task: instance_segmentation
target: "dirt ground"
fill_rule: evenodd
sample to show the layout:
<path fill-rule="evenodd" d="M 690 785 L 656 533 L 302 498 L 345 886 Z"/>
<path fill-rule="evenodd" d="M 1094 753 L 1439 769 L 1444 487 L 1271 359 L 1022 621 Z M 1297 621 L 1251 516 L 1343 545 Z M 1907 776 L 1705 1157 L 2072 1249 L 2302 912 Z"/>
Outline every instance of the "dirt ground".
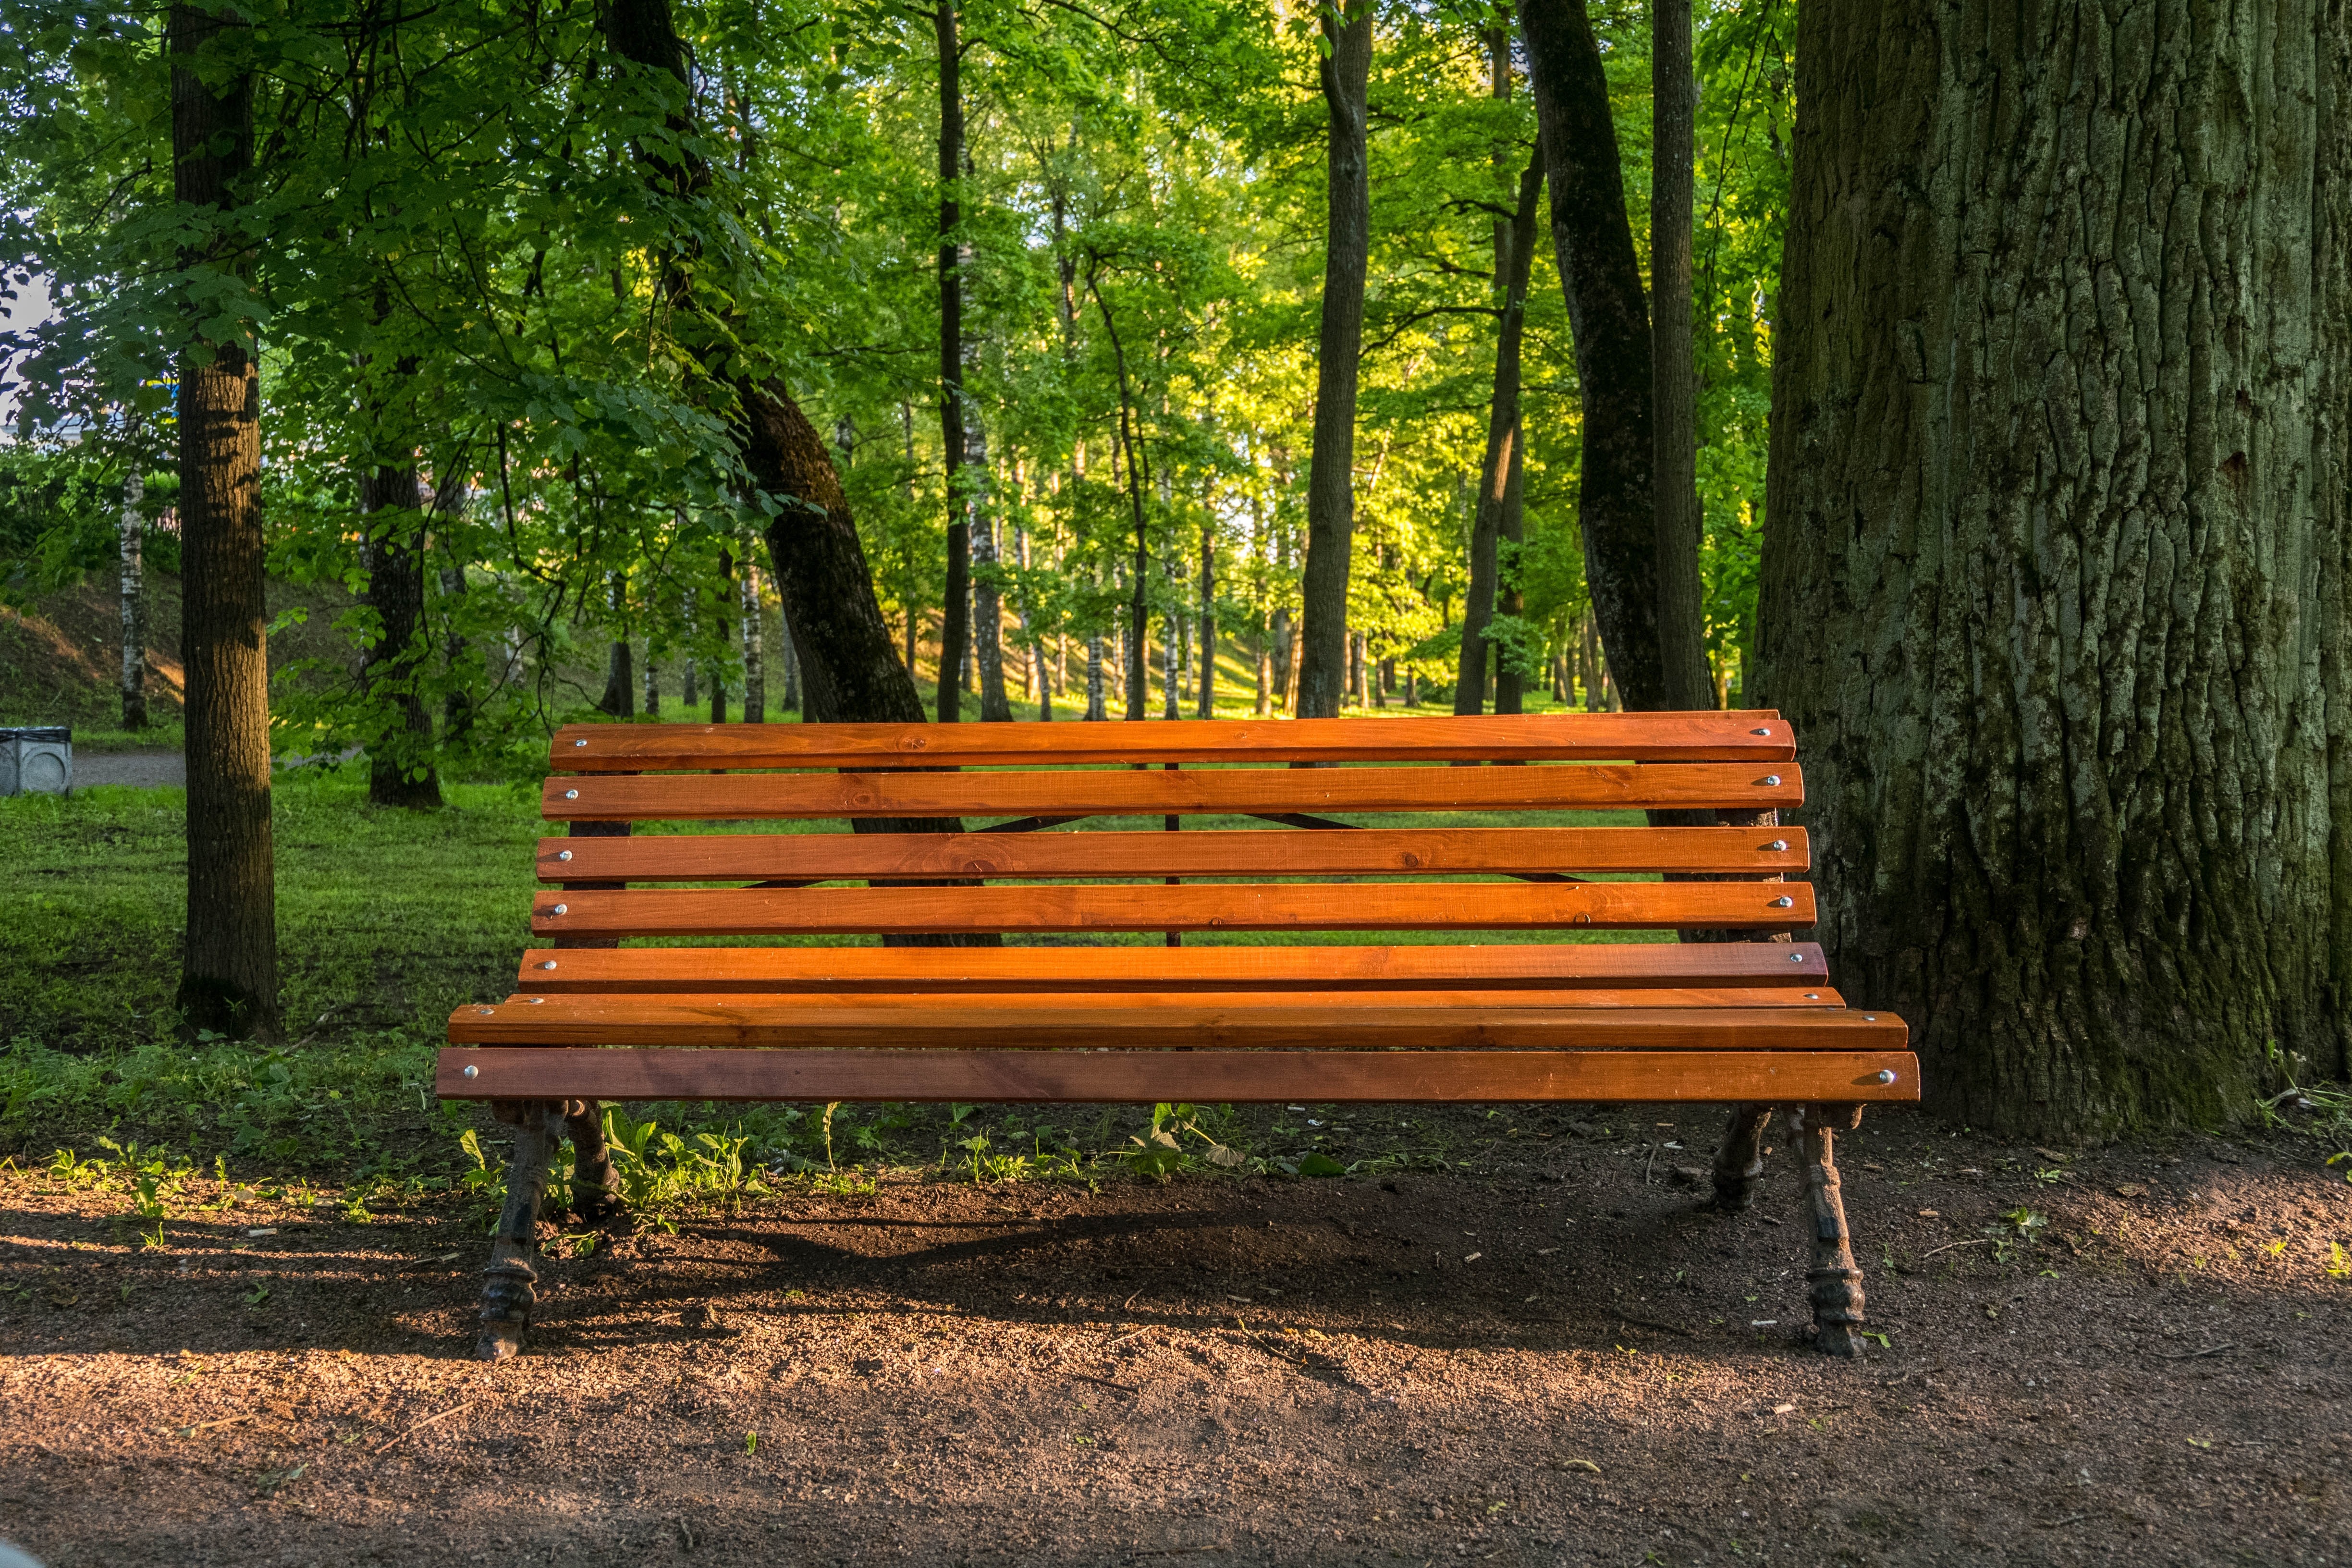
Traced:
<path fill-rule="evenodd" d="M 2352 1390 L 2344 1340 L 2352 1189 L 2307 1142 L 2126 1148 L 2082 1155 L 1993 1145 L 1899 1113 L 1843 1141 L 1848 1195 L 1882 1348 L 1850 1364 L 1801 1349 L 1805 1260 L 1795 1173 L 1783 1152 L 1755 1213 L 1703 1214 L 1686 1176 L 1714 1145 L 1713 1112 L 1617 1108 L 1590 1121 L 1522 1110 L 1513 1159 L 1470 1176 L 992 1186 L 892 1178 L 870 1197 L 793 1197 L 739 1216 L 682 1220 L 550 1262 L 531 1352 L 496 1367 L 467 1359 L 482 1237 L 454 1207 L 348 1221 L 331 1203 L 173 1222 L 153 1248 L 113 1204 L 12 1173 L 0 1187 L 0 1531 L 58 1568 L 151 1564 L 1547 1563 L 2342 1563 L 2351 1557 Z"/>

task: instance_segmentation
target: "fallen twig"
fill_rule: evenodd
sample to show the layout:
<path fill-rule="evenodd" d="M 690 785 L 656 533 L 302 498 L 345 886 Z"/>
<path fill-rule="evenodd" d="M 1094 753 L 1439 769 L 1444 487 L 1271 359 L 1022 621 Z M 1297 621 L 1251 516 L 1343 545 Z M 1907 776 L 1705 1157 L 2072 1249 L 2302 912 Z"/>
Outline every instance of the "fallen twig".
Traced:
<path fill-rule="evenodd" d="M 2197 1359 L 2216 1354 L 2228 1350 L 2235 1348 L 2235 1342 L 2225 1342 L 2196 1351 L 2184 1352 L 2147 1352 L 2158 1359 L 2178 1360 Z"/>
<path fill-rule="evenodd" d="M 464 1402 L 420 1421 L 372 1451 L 372 1457 L 381 1455 L 425 1428 L 482 1403 L 478 1399 Z"/>
<path fill-rule="evenodd" d="M 2061 1528 L 2083 1521 L 2090 1516 L 2086 1513 L 2076 1513 L 2059 1520 L 2045 1521 L 2035 1521 L 2038 1527 L 2051 1529 Z"/>
<path fill-rule="evenodd" d="M 1133 1395 L 1140 1392 L 1137 1387 L 1108 1379 L 1065 1368 L 1061 1370 L 1065 1376 L 1095 1384 Z"/>
<path fill-rule="evenodd" d="M 255 1418 L 251 1413 L 220 1418 L 179 1428 L 178 1436 L 184 1438 L 215 1428 L 239 1424 Z"/>
<path fill-rule="evenodd" d="M 1695 1337 L 1691 1330 L 1673 1325 L 1620 1314 L 1616 1314 L 1618 1321 L 1625 1326 L 1664 1332 L 1682 1337 Z"/>
<path fill-rule="evenodd" d="M 1948 1244 L 1933 1249 L 1921 1255 L 1922 1260 L 1956 1248 L 1977 1245 L 1990 1245 L 1995 1238 L 1990 1237 L 1980 1237 Z"/>
<path fill-rule="evenodd" d="M 1160 1325 L 1149 1324 L 1107 1342 L 1101 1348 L 1107 1351 L 1111 1348 L 1150 1332 Z"/>

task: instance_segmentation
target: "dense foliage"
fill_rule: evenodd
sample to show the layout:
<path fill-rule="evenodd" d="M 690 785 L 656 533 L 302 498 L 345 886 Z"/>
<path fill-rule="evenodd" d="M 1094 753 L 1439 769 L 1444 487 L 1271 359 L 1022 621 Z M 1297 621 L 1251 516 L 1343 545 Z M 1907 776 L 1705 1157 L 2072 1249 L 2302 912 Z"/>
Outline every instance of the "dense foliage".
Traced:
<path fill-rule="evenodd" d="M 725 364 L 778 377 L 830 438 L 885 605 L 925 679 L 936 678 L 949 504 L 940 445 L 938 59 L 933 13 L 894 4 L 680 3 L 695 98 L 613 56 L 589 5 L 480 0 L 428 8 L 245 3 L 199 68 L 255 81 L 256 170 L 235 214 L 192 214 L 172 201 L 166 18 L 156 10 L 11 0 L 0 6 L 0 211 L 20 276 L 47 275 L 58 310 L 11 333 L 23 389 L 0 525 L 16 587 L 102 563 L 125 465 L 160 466 L 170 448 L 172 356 L 190 340 L 248 334 L 260 344 L 267 513 L 278 575 L 364 587 L 370 532 L 422 541 L 430 567 L 414 682 L 442 720 L 436 747 L 480 764 L 529 756 L 550 718 L 595 695 L 579 678 L 625 640 L 675 700 L 685 664 L 733 689 L 742 661 L 738 572 L 760 521 L 742 504 L 739 458 L 665 311 L 663 258 L 688 254 Z M 981 574 L 1003 591 L 1008 679 L 1084 711 L 1089 639 L 1118 639 L 1143 527 L 1156 713 L 1197 703 L 1204 603 L 1227 655 L 1220 703 L 1250 710 L 1250 658 L 1296 617 L 1321 258 L 1322 127 L 1314 11 L 1163 0 L 1094 5 L 977 0 L 960 16 L 968 153 L 960 195 L 970 452 L 984 452 Z M 1430 697 L 1450 683 L 1494 352 L 1493 232 L 1535 140 L 1528 98 L 1494 95 L 1484 7 L 1419 3 L 1380 12 L 1370 100 L 1373 244 L 1364 351 L 1350 626 Z M 1702 5 L 1696 255 L 1706 612 L 1719 690 L 1735 699 L 1753 629 L 1775 280 L 1790 123 L 1793 5 Z M 1527 332 L 1528 542 L 1513 562 L 1526 613 L 1496 627 L 1543 687 L 1555 652 L 1575 647 L 1587 613 L 1575 520 L 1580 395 L 1549 249 L 1538 256 Z M 1631 209 L 1644 210 L 1650 81 L 1643 10 L 1593 5 L 1612 80 Z M 305 751 L 383 731 L 385 702 L 339 667 L 280 690 L 281 743 Z M 690 135 L 710 177 L 684 196 L 660 195 L 632 164 Z M 362 511 L 365 475 L 415 464 L 420 504 Z M 243 270 L 184 268 L 192 232 L 226 224 Z M 383 630 L 363 602 L 346 617 L 355 648 Z"/>

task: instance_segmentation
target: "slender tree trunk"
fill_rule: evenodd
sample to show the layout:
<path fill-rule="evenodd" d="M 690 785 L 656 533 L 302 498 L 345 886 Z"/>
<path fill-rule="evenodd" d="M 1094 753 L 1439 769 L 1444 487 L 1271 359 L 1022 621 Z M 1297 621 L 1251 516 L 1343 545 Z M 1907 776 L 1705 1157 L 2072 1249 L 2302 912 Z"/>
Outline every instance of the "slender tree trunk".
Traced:
<path fill-rule="evenodd" d="M 129 458 L 119 530 L 120 578 L 121 725 L 127 731 L 142 730 L 150 725 L 145 679 L 146 614 L 143 567 L 143 476 L 135 449 Z"/>
<path fill-rule="evenodd" d="M 368 583 L 364 599 L 379 618 L 378 638 L 362 652 L 362 675 L 376 715 L 368 746 L 371 804 L 383 806 L 436 810 L 442 803 L 433 760 L 433 725 L 427 707 L 416 689 L 417 674 L 429 648 L 424 626 L 425 566 L 420 488 L 415 466 L 376 467 L 362 478 L 359 501 L 368 536 L 365 555 Z"/>
<path fill-rule="evenodd" d="M 1132 401 L 1123 349 L 1112 314 L 1090 271 L 1087 284 L 1099 309 L 1113 352 L 1119 403 L 1120 448 L 1125 458 L 1133 527 L 1133 575 L 1128 645 L 1127 720 L 1144 720 L 1148 702 L 1148 545 L 1140 456 L 1132 421 Z"/>
<path fill-rule="evenodd" d="M 635 677 L 632 649 L 627 635 L 627 594 L 625 574 L 617 572 L 608 574 L 608 600 L 619 635 L 613 638 L 608 647 L 607 678 L 604 689 L 594 707 L 610 717 L 632 717 L 635 712 Z"/>
<path fill-rule="evenodd" d="M 1622 178 L 1605 72 L 1583 0 L 1520 0 L 1520 18 L 1549 185 L 1553 245 L 1570 319 L 1582 410 L 1582 441 L 1579 513 L 1590 594 L 1610 664 L 1631 707 L 1645 710 L 1669 706 L 1657 616 L 1656 531 L 1653 509 L 1652 383 L 1648 318 L 1624 204 Z"/>
<path fill-rule="evenodd" d="M 1272 654 L 1272 634 L 1266 617 L 1261 615 L 1260 624 L 1253 639 L 1255 668 L 1255 685 L 1253 712 L 1255 717 L 1265 718 L 1271 716 L 1273 689 Z"/>
<path fill-rule="evenodd" d="M 742 626 L 744 677 L 742 721 L 755 723 L 766 721 L 764 649 L 764 610 L 760 584 L 760 574 L 755 557 L 748 552 L 743 555 L 740 574 L 740 612 Z"/>
<path fill-rule="evenodd" d="M 961 720 L 964 663 L 970 639 L 971 533 L 964 490 L 968 447 L 965 421 L 961 245 L 956 236 L 961 221 L 960 193 L 965 161 L 965 125 L 961 96 L 956 0 L 938 0 L 933 13 L 938 49 L 940 118 L 938 161 L 940 188 L 938 262 L 940 312 L 940 414 L 948 513 L 944 626 L 937 706 L 939 722 Z"/>
<path fill-rule="evenodd" d="M 1216 573 L 1215 535 L 1213 517 L 1204 514 L 1201 526 L 1201 546 L 1198 628 L 1199 667 L 1197 716 L 1202 719 L 1214 718 L 1217 623 L 1215 610 Z"/>
<path fill-rule="evenodd" d="M 1276 607 L 1271 618 L 1272 641 L 1271 666 L 1279 703 L 1286 709 L 1290 708 L 1296 688 L 1293 678 L 1295 644 L 1292 616 L 1286 605 Z"/>
<path fill-rule="evenodd" d="M 1758 682 L 1800 737 L 1824 942 L 1842 988 L 1910 1022 L 1931 1109 L 2021 1140 L 2252 1120 L 2273 1041 L 2301 1082 L 2345 1075 L 2352 993 L 2352 28 L 2338 0 L 2224 10 L 2173 0 L 2123 12 L 2077 0 L 2018 12 L 1979 0 L 1824 0 L 1800 12 L 1798 132 L 1776 361 Z"/>
<path fill-rule="evenodd" d="M 714 639 L 719 650 L 708 669 L 709 715 L 710 723 L 722 724 L 727 721 L 726 687 L 724 678 L 730 661 L 727 650 L 733 638 L 731 604 L 735 592 L 735 563 L 731 551 L 722 545 L 717 559 L 718 592 L 713 595 L 712 615 Z"/>
<path fill-rule="evenodd" d="M 1502 227 L 1497 241 L 1496 294 L 1499 308 L 1496 361 L 1486 448 L 1471 535 L 1469 582 L 1460 651 L 1454 712 L 1478 714 L 1490 666 L 1485 631 L 1497 604 L 1498 542 L 1519 464 L 1521 359 L 1525 309 L 1544 174 L 1539 153 L 1519 176 L 1514 220 Z"/>
<path fill-rule="evenodd" d="M 1318 345 L 1318 384 L 1307 496 L 1307 545 L 1302 584 L 1304 635 L 1297 712 L 1302 717 L 1336 717 L 1342 700 L 1348 658 L 1347 595 L 1353 528 L 1353 464 L 1356 413 L 1370 237 L 1367 96 L 1376 10 L 1370 0 L 1354 0 L 1354 10 L 1343 17 L 1326 10 L 1320 23 L 1328 48 L 1318 66 L 1328 120 L 1327 170 L 1327 248 Z"/>
<path fill-rule="evenodd" d="M 177 1004 L 188 1029 L 274 1037 L 278 1021 L 263 536 L 259 498 L 258 379 L 249 343 L 195 341 L 180 355 L 177 405 L 183 555 L 183 616 L 188 866 L 186 930 Z M 233 213 L 253 161 L 251 79 L 216 72 L 243 46 L 242 25 L 193 5 L 178 5 L 168 13 L 174 194 L 181 209 L 205 217 Z M 181 260 L 237 283 L 244 265 L 232 238 L 197 241 Z M 218 300 L 182 301 L 191 328 L 219 312 Z"/>
<path fill-rule="evenodd" d="M 1696 476 L 1696 384 L 1693 357 L 1692 261 L 1695 162 L 1693 122 L 1696 88 L 1692 47 L 1692 0 L 1648 0 L 1653 33 L 1653 163 L 1651 216 L 1654 526 L 1657 568 L 1658 623 L 1665 707 L 1688 710 L 1710 707 L 1699 559 L 1703 524 Z"/>
<path fill-rule="evenodd" d="M 1518 550 L 1524 540 L 1524 440 L 1515 432 L 1506 481 L 1504 500 L 1497 524 L 1498 548 L 1501 557 L 1497 572 L 1497 615 L 1517 618 L 1524 613 L 1524 596 L 1521 589 Z M 1525 674 L 1503 650 L 1497 647 L 1494 671 L 1495 713 L 1515 715 L 1523 711 Z"/>
<path fill-rule="evenodd" d="M 788 616 L 784 615 L 780 603 L 779 620 L 782 634 L 778 646 L 778 658 L 782 668 L 783 686 L 782 709 L 797 715 L 803 713 L 803 700 L 801 689 L 800 668 Z"/>
<path fill-rule="evenodd" d="M 1004 677 L 1002 626 L 1003 610 L 998 578 L 999 543 L 986 477 L 989 473 L 982 426 L 977 418 L 967 418 L 967 517 L 973 560 L 973 651 L 980 689 L 982 721 L 1003 722 L 1012 719 Z"/>

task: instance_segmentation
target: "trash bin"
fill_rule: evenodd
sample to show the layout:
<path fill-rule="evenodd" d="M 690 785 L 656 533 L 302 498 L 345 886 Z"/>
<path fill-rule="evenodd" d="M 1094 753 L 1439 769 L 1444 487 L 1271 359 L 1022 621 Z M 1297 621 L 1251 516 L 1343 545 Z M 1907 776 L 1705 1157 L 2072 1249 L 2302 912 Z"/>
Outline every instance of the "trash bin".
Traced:
<path fill-rule="evenodd" d="M 0 728 L 0 796 L 29 793 L 69 794 L 72 781 L 71 738 L 68 727 Z"/>

